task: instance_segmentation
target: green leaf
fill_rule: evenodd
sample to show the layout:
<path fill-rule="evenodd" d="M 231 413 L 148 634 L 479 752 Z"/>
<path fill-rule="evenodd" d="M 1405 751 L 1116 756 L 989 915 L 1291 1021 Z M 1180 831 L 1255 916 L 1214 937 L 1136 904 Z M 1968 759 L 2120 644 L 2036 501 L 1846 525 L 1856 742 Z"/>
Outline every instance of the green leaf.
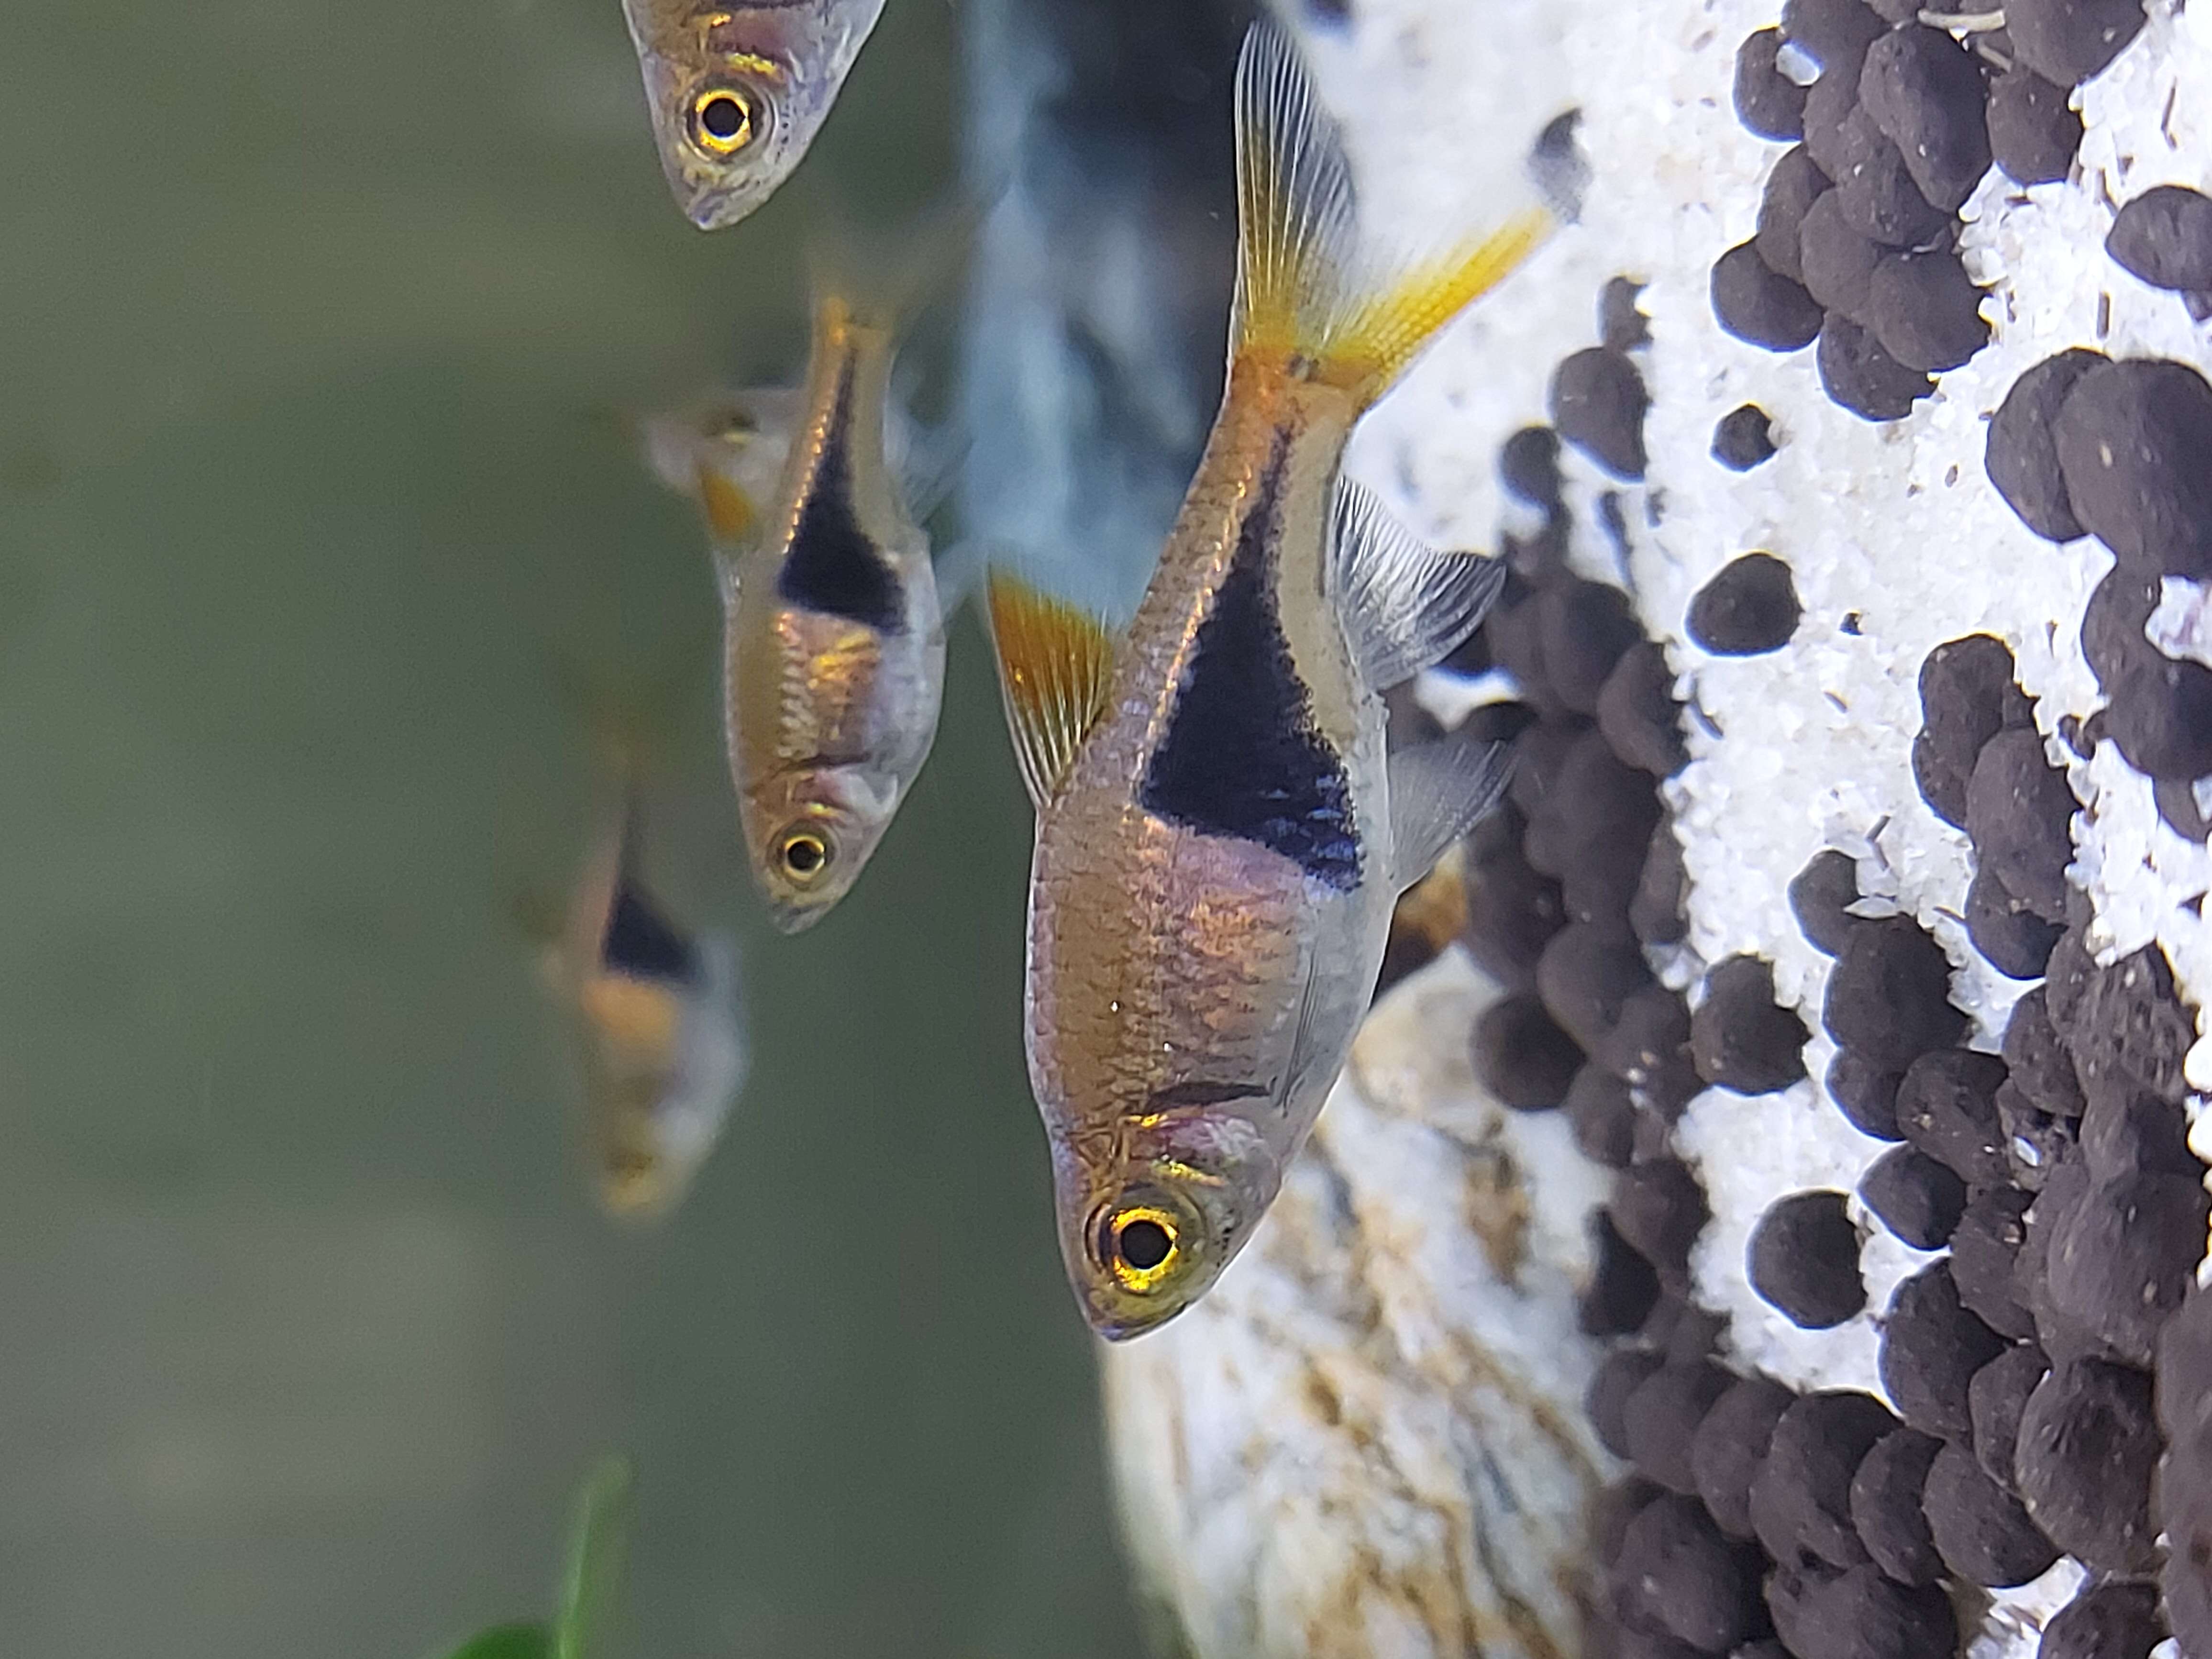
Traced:
<path fill-rule="evenodd" d="M 626 1459 L 611 1455 L 601 1460 L 586 1479 L 575 1502 L 568 1551 L 550 1652 L 552 1659 L 592 1659 L 617 1595 L 626 1555 L 632 1481 L 632 1468 Z"/>
<path fill-rule="evenodd" d="M 554 1650 L 551 1632 L 542 1623 L 533 1621 L 504 1624 L 482 1632 L 445 1656 L 445 1659 L 550 1659 Z"/>

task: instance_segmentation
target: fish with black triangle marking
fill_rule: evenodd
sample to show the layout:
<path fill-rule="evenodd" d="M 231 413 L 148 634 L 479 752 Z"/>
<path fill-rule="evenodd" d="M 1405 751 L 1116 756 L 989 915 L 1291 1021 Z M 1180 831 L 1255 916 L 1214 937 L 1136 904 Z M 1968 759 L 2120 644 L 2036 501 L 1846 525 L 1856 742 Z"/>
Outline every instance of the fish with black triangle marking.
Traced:
<path fill-rule="evenodd" d="M 1002 568 L 989 580 L 990 617 L 1017 757 L 1038 815 L 1029 898 L 1025 1035 L 1030 1078 L 1049 1138 L 1060 1247 L 1073 1285 L 1093 1328 L 1116 1340 L 1156 1328 L 1200 1298 L 1251 1237 L 1339 1074 L 1376 979 L 1395 902 L 1500 795 L 1508 773 L 1502 747 L 1451 736 L 1389 756 L 1382 691 L 1448 654 L 1477 623 L 1504 580 L 1500 561 L 1428 548 L 1340 470 L 1352 430 L 1445 324 L 1516 266 L 1544 234 L 1540 213 L 1436 258 L 1362 279 L 1351 180 L 1339 138 L 1286 36 L 1263 21 L 1248 35 L 1237 86 L 1240 262 L 1227 390 L 1203 458 L 1150 585 L 1126 629 L 1116 631 Z"/>
<path fill-rule="evenodd" d="M 649 888 L 643 869 L 644 807 L 635 775 L 624 778 L 620 805 L 579 880 L 559 936 L 549 945 L 541 966 L 549 988 L 574 1022 L 597 1196 L 603 1208 L 619 1220 L 652 1220 L 675 1207 L 720 1134 L 749 1068 L 735 943 L 724 933 L 694 932 Z"/>
<path fill-rule="evenodd" d="M 946 619 L 962 584 L 941 579 L 923 523 L 942 491 L 952 452 L 911 423 L 892 397 L 891 378 L 902 319 L 964 243 L 972 222 L 952 215 L 916 240 L 923 246 L 906 294 L 871 297 L 860 286 L 830 276 L 818 279 L 807 383 L 789 405 L 772 392 L 752 394 L 758 433 L 733 448 L 726 438 L 699 453 L 696 491 L 714 535 L 725 612 L 726 721 L 728 754 L 750 867 L 776 927 L 789 933 L 813 926 L 853 888 L 926 761 L 937 732 L 945 671 Z M 755 481 L 775 444 L 785 445 L 773 489 L 762 495 Z"/>
<path fill-rule="evenodd" d="M 735 225 L 762 205 L 799 167 L 832 108 L 853 64 L 878 21 L 885 0 L 623 0 L 624 13 L 643 77 L 653 137 L 670 189 L 686 217 L 702 230 Z"/>

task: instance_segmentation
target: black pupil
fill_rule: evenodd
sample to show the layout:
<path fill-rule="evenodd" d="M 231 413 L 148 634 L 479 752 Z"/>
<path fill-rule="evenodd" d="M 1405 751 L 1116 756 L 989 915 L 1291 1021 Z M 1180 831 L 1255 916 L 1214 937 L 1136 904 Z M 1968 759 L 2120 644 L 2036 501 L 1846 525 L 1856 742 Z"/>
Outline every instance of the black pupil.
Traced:
<path fill-rule="evenodd" d="M 1141 1218 L 1129 1222 L 1118 1235 L 1118 1251 L 1124 1263 L 1140 1272 L 1155 1268 L 1166 1260 L 1173 1248 L 1172 1239 L 1165 1228 L 1156 1221 Z"/>
<path fill-rule="evenodd" d="M 745 118 L 743 107 L 735 97 L 726 94 L 710 99 L 703 106 L 701 114 L 702 125 L 709 134 L 718 138 L 726 140 L 735 137 L 743 128 Z"/>
<path fill-rule="evenodd" d="M 823 854 L 820 844 L 810 839 L 797 839 L 787 844 L 785 855 L 787 866 L 795 872 L 801 874 L 811 873 L 821 866 L 823 860 Z"/>

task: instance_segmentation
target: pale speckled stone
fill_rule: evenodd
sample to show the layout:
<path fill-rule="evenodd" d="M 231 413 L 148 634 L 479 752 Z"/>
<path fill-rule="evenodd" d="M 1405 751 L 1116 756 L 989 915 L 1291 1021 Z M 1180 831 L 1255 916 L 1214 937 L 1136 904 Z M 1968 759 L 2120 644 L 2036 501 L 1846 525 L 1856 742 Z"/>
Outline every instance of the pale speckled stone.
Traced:
<path fill-rule="evenodd" d="M 1170 1326 L 1103 1355 L 1109 1431 L 1130 1551 L 1150 1595 L 1174 1608 L 1190 1651 L 1204 1659 L 1295 1656 L 1433 1659 L 1480 1651 L 1493 1659 L 1567 1659 L 1579 1650 L 1579 1600 L 1587 1591 L 1584 1506 L 1613 1470 L 1580 1406 L 1600 1349 L 1577 1329 L 1572 1300 L 1591 1263 L 1584 1219 L 1604 1194 L 1603 1176 L 1577 1155 L 1557 1114 L 1512 1114 L 1487 1096 L 1469 1071 L 1464 1036 L 1494 989 L 1456 949 L 1393 991 L 1371 1018 L 1315 1135 L 1260 1234 L 1206 1300 Z"/>

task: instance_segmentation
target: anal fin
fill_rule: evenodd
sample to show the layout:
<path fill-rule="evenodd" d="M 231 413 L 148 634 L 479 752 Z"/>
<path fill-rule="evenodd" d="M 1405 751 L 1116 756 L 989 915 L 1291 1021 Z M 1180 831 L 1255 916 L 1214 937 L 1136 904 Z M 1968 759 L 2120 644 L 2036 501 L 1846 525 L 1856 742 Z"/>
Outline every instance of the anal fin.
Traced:
<path fill-rule="evenodd" d="M 1105 707 L 1113 670 L 1114 641 L 1103 623 L 1072 605 L 1039 592 L 1016 576 L 994 571 L 988 583 L 989 623 L 999 665 L 1002 696 L 1019 769 L 1033 805 L 1040 811 L 1058 793 L 1082 741 Z"/>
<path fill-rule="evenodd" d="M 1397 521 L 1370 489 L 1347 477 L 1339 479 L 1333 504 L 1334 533 L 1340 607 L 1358 667 L 1367 685 L 1378 691 L 1402 683 L 1446 656 L 1479 624 L 1504 586 L 1507 571 L 1504 560 L 1434 549 Z"/>
<path fill-rule="evenodd" d="M 1389 810 L 1393 836 L 1392 876 L 1396 890 L 1401 892 L 1430 872 L 1445 848 L 1470 829 L 1503 798 L 1511 772 L 1509 746 L 1457 732 L 1392 754 L 1389 763 Z"/>

